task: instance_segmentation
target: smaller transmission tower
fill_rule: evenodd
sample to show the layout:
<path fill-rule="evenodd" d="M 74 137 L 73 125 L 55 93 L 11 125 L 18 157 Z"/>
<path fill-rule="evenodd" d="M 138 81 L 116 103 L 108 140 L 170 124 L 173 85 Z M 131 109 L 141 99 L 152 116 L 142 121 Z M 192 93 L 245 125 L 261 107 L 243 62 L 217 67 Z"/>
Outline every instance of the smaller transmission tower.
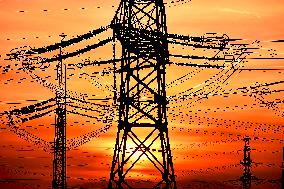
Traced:
<path fill-rule="evenodd" d="M 63 62 L 62 57 L 62 49 L 60 46 L 59 62 L 57 66 L 57 76 L 56 80 L 58 80 L 58 89 L 56 93 L 56 101 L 57 105 L 55 121 L 55 129 L 54 148 L 53 173 L 52 188 L 55 189 L 67 189 L 66 178 L 66 66 Z M 60 34 L 61 40 L 62 43 L 63 41 L 66 36 L 67 35 L 62 34 L 61 36 Z"/>
<path fill-rule="evenodd" d="M 246 137 L 243 139 L 245 143 L 244 148 L 244 159 L 240 163 L 244 166 L 243 175 L 240 179 L 241 179 L 243 187 L 243 189 L 250 189 L 251 187 L 251 182 L 252 178 L 251 169 L 252 162 L 251 157 L 251 152 L 250 143 L 249 145 L 250 138 L 248 137 Z"/>

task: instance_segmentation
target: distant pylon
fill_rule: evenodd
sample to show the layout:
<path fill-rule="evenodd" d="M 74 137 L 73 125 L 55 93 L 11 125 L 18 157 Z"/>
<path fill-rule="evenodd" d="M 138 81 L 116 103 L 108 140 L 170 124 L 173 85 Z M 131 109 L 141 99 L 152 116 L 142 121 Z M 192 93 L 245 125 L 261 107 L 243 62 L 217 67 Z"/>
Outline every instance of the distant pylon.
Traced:
<path fill-rule="evenodd" d="M 118 100 L 119 106 L 119 118 L 117 135 L 108 188 L 134 188 L 131 182 L 133 175 L 137 176 L 136 181 L 143 178 L 137 175 L 141 169 L 151 166 L 157 171 L 156 178 L 161 177 L 151 188 L 157 188 L 176 189 L 176 183 L 167 127 L 168 125 L 166 112 L 167 106 L 165 83 L 165 67 L 169 60 L 165 6 L 163 0 L 122 0 L 117 11 L 111 26 L 114 31 L 114 38 L 120 41 L 122 48 L 122 59 L 120 68 L 117 69 L 117 73 L 120 73 L 120 88 Z M 149 161 L 143 162 L 143 166 L 138 169 L 134 167 L 139 163 L 142 158 Z M 130 175 L 132 171 L 136 174 Z M 148 188 L 144 185 L 143 188 Z"/>
<path fill-rule="evenodd" d="M 251 182 L 252 178 L 251 169 L 252 162 L 250 152 L 251 154 L 250 142 L 249 144 L 250 138 L 248 137 L 246 137 L 243 139 L 245 143 L 243 153 L 244 151 L 244 156 L 243 161 L 239 162 L 244 166 L 243 175 L 241 178 L 243 189 L 251 189 Z"/>
<path fill-rule="evenodd" d="M 60 55 L 59 53 L 60 60 L 57 66 L 57 71 L 58 89 L 56 92 L 56 101 L 57 105 L 55 121 L 55 129 L 54 146 L 53 148 L 54 152 L 53 169 L 53 173 L 52 188 L 55 189 L 67 189 L 66 176 L 66 78 L 66 66 L 63 62 L 62 57 L 62 49 L 60 46 Z M 59 36 L 62 38 L 61 41 L 62 42 L 66 36 L 66 35 L 63 34 Z"/>

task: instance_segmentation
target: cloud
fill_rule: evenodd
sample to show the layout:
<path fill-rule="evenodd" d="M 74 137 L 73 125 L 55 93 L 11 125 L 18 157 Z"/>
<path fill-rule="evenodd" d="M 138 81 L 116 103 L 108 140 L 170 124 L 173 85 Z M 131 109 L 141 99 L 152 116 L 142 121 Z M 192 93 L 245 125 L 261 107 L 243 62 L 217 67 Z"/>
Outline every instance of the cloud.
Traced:
<path fill-rule="evenodd" d="M 260 18 L 262 17 L 258 14 L 254 12 L 247 11 L 235 9 L 227 8 L 219 8 L 221 9 L 217 9 L 222 12 L 233 13 L 242 15 L 246 16 L 255 17 L 259 19 Z"/>

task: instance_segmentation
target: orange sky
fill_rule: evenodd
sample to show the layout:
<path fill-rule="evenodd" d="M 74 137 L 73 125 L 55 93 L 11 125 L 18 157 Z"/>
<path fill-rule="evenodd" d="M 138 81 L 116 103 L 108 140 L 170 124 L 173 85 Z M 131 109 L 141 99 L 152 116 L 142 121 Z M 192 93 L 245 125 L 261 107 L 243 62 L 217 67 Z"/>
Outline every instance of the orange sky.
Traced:
<path fill-rule="evenodd" d="M 207 188 L 205 183 L 210 183 L 210 188 L 218 188 L 224 181 L 239 178 L 242 173 L 242 168 L 232 166 L 239 163 L 242 158 L 243 141 L 239 140 L 235 142 L 230 141 L 247 135 L 260 138 L 250 142 L 253 147 L 252 158 L 254 162 L 264 163 L 253 167 L 253 174 L 260 178 L 275 179 L 280 177 L 280 167 L 282 155 L 283 139 L 283 92 L 263 95 L 265 101 L 282 101 L 273 108 L 266 107 L 253 97 L 234 94 L 225 97 L 221 91 L 234 91 L 238 88 L 253 86 L 257 84 L 270 83 L 284 80 L 284 71 L 278 70 L 274 71 L 248 71 L 236 72 L 230 79 L 228 84 L 222 86 L 222 90 L 196 103 L 196 99 L 169 103 L 168 114 L 171 146 L 177 180 L 179 188 L 184 188 L 188 186 L 199 188 Z M 167 16 L 168 32 L 194 36 L 201 36 L 209 32 L 215 32 L 219 35 L 226 34 L 231 38 L 244 39 L 241 43 L 246 43 L 253 47 L 257 47 L 254 41 L 259 39 L 261 48 L 254 51 L 248 58 L 263 56 L 270 57 L 272 52 L 276 53 L 276 57 L 284 57 L 284 44 L 268 42 L 272 40 L 284 39 L 284 4 L 282 0 L 240 0 L 236 1 L 228 0 L 193 0 L 183 5 L 177 2 L 175 7 L 167 0 Z M 64 33 L 69 38 L 109 24 L 120 1 L 66 0 L 0 0 L 0 72 L 8 64 L 15 68 L 17 63 L 4 60 L 6 53 L 15 48 L 24 46 L 39 47 L 55 43 L 60 41 L 59 34 Z M 15 178 L 28 178 L 40 180 L 22 181 L 11 183 L 0 183 L 0 188 L 39 188 L 50 188 L 52 169 L 51 162 L 53 156 L 19 138 L 7 129 L 5 125 L 1 125 L 0 136 L 0 179 Z M 116 123 L 117 117 L 114 117 L 114 124 L 108 132 L 75 150 L 69 151 L 67 155 L 68 187 L 102 188 L 108 180 L 117 127 Z M 48 89 L 42 86 L 21 70 L 18 74 L 14 69 L 0 76 L 0 112 L 29 105 L 35 103 L 27 100 L 34 100 L 41 101 L 54 97 L 54 93 Z M 106 66 L 69 70 L 68 89 L 74 91 L 87 94 L 89 98 L 102 98 L 113 94 L 104 87 L 113 81 L 111 76 L 105 76 L 93 78 L 87 77 L 85 73 L 90 74 L 95 71 L 110 69 Z M 167 88 L 167 96 L 174 96 L 190 88 L 198 89 L 204 87 L 204 82 L 210 78 L 218 75 L 219 70 L 213 69 L 199 69 L 188 67 L 179 67 L 172 65 L 167 67 L 167 84 L 183 75 L 192 72 L 182 83 L 177 82 Z M 94 119 L 88 119 L 82 116 L 67 114 L 67 140 L 104 126 L 106 125 Z M 52 141 L 54 132 L 54 113 L 42 118 L 28 122 L 22 125 L 26 130 L 48 141 Z M 89 57 L 93 60 L 106 60 L 112 57 L 112 48 L 110 44 L 79 57 L 66 60 L 67 63 L 77 63 Z M 153 180 L 158 176 L 146 162 L 140 162 L 132 173 L 132 179 Z M 247 60 L 244 64 L 244 68 L 272 68 L 283 69 L 284 60 Z M 184 49 L 177 45 L 169 45 L 170 54 L 177 54 L 211 56 L 214 50 L 194 50 L 188 47 Z M 54 80 L 55 76 L 54 64 L 45 70 L 36 70 L 35 73 L 55 84 Z M 97 42 L 99 37 L 63 50 L 67 52 Z M 269 86 L 267 90 L 283 90 L 284 83 L 279 85 Z M 270 184 L 258 186 L 262 188 L 276 188 L 280 186 Z M 87 112 L 88 115 L 101 116 L 98 112 Z M 104 35 L 100 35 L 101 39 L 111 35 L 111 30 Z M 215 87 L 220 84 L 213 82 L 206 90 L 210 91 L 210 86 Z M 201 63 L 193 59 L 192 63 Z M 103 85 L 97 88 L 97 82 Z M 8 104 L 15 101 L 19 104 Z M 100 101 L 96 103 L 105 103 Z"/>

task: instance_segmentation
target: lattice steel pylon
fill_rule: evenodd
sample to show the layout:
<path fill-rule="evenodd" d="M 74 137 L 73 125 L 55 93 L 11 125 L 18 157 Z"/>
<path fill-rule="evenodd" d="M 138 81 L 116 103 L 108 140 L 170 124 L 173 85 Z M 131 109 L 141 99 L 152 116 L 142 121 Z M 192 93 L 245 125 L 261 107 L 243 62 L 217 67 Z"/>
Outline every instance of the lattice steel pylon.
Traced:
<path fill-rule="evenodd" d="M 250 145 L 249 143 L 250 139 L 249 137 L 246 137 L 243 139 L 245 143 L 244 148 L 244 157 L 242 162 L 240 163 L 244 166 L 243 175 L 241 178 L 242 183 L 243 187 L 243 189 L 250 189 L 251 187 L 251 182 L 254 177 L 252 176 L 251 169 L 252 162 L 250 154 L 251 150 Z"/>
<path fill-rule="evenodd" d="M 58 64 L 57 65 L 57 77 L 59 89 L 56 93 L 56 101 L 57 105 L 55 121 L 55 133 L 53 151 L 54 149 L 53 169 L 53 173 L 52 188 L 55 189 L 67 189 L 66 176 L 66 78 L 66 66 L 63 62 L 62 57 L 62 49 L 60 46 L 60 55 L 59 53 L 60 60 Z M 61 36 L 63 41 L 63 39 L 67 36 L 63 34 L 59 36 Z"/>
<path fill-rule="evenodd" d="M 120 76 L 120 87 L 118 99 L 119 107 L 119 119 L 117 135 L 108 188 L 133 188 L 130 178 L 137 176 L 137 170 L 133 167 L 139 163 L 139 160 L 144 162 L 144 166 L 140 167 L 140 171 L 147 166 L 153 165 L 162 178 L 150 188 L 176 188 L 176 184 L 167 126 L 167 117 L 166 113 L 167 107 L 165 84 L 166 65 L 169 60 L 165 6 L 162 0 L 122 0 L 111 25 L 114 32 L 114 39 L 118 40 L 121 44 L 122 56 L 121 66 L 116 71 Z M 129 177 L 132 171 L 136 173 Z"/>

